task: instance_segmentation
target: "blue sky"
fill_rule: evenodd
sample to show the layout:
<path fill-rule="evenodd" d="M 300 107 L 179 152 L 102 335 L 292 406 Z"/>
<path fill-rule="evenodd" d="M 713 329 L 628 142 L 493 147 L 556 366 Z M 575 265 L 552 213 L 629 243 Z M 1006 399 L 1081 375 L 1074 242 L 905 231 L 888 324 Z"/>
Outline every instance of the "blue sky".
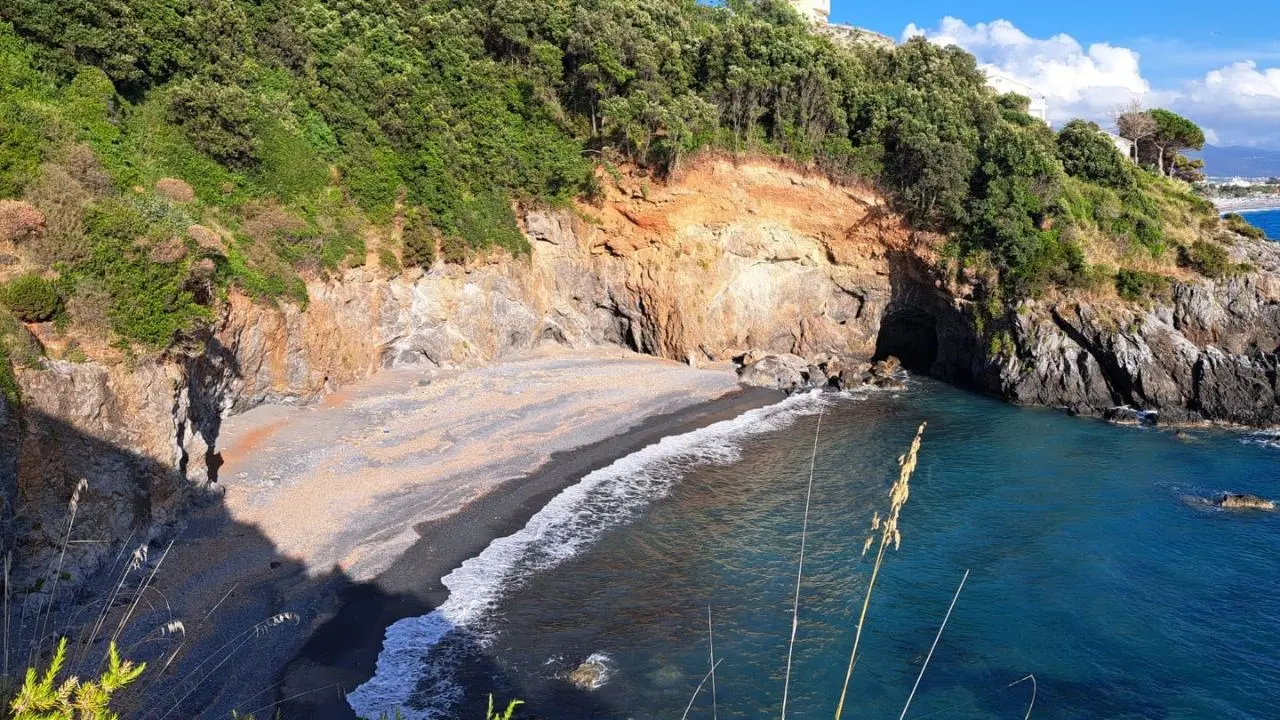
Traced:
<path fill-rule="evenodd" d="M 1258 145 L 1280 149 L 1280 0 L 1222 0 L 1209 4 L 1184 0 L 1075 0 L 1069 3 L 1038 0 L 906 0 L 888 2 L 865 0 L 832 0 L 832 21 L 863 26 L 900 39 L 908 28 L 939 42 L 960 44 L 990 67 L 1036 87 L 1047 96 L 1056 122 L 1080 115 L 1101 120 L 1120 102 L 1135 98 L 1147 105 L 1170 107 L 1198 121 L 1220 145 Z"/>

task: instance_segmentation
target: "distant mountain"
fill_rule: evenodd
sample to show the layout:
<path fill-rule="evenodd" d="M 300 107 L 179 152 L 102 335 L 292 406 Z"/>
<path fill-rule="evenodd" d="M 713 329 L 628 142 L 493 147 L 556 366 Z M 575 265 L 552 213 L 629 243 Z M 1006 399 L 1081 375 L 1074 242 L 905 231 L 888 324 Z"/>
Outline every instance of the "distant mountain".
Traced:
<path fill-rule="evenodd" d="M 1220 178 L 1240 177 L 1245 178 L 1261 178 L 1280 177 L 1280 151 L 1245 147 L 1221 147 L 1206 145 L 1204 151 L 1198 154 L 1205 160 L 1205 173 L 1211 177 Z"/>

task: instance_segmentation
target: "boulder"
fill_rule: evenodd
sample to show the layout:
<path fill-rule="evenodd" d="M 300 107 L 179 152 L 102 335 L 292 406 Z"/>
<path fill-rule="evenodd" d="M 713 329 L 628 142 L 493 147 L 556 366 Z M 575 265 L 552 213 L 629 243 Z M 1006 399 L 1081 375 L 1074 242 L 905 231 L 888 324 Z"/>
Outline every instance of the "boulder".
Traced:
<path fill-rule="evenodd" d="M 850 389 L 862 386 L 868 383 L 871 378 L 871 363 L 861 362 L 852 364 L 842 370 L 839 375 L 838 382 L 838 386 L 843 389 Z"/>
<path fill-rule="evenodd" d="M 1102 414 L 1103 419 L 1114 424 L 1126 425 L 1155 426 L 1158 422 L 1158 413 L 1154 411 L 1139 410 L 1126 405 L 1106 409 Z"/>
<path fill-rule="evenodd" d="M 1275 510 L 1275 501 L 1254 495 L 1246 494 L 1224 493 L 1214 504 L 1222 508 L 1237 509 Z"/>
<path fill-rule="evenodd" d="M 768 355 L 742 368 L 739 373 L 739 381 L 744 384 L 793 392 L 809 386 L 809 363 L 801 357 L 791 354 Z"/>
<path fill-rule="evenodd" d="M 890 356 L 882 360 L 875 362 L 871 369 L 872 374 L 878 378 L 885 378 L 890 376 L 897 372 L 901 367 L 901 362 L 896 356 Z"/>
<path fill-rule="evenodd" d="M 567 675 L 565 679 L 574 686 L 586 691 L 591 691 L 600 687 L 608 678 L 609 670 L 602 656 L 598 654 L 593 654 Z"/>

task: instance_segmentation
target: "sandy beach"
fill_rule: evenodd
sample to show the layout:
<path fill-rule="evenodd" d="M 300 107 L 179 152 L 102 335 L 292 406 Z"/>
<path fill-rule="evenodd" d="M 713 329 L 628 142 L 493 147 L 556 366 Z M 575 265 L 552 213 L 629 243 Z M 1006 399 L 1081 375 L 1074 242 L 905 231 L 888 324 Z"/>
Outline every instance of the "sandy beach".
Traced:
<path fill-rule="evenodd" d="M 187 627 L 186 650 L 149 693 L 193 716 L 197 711 L 224 718 L 233 710 L 269 715 L 278 701 L 291 699 L 284 717 L 351 717 L 341 695 L 370 674 L 384 627 L 402 616 L 424 613 L 443 600 L 439 578 L 494 540 L 517 529 L 552 496 L 595 468 L 656 441 L 778 400 L 778 393 L 741 390 L 729 365 L 698 369 L 617 349 L 541 352 L 468 371 L 395 369 L 346 389 L 313 406 L 264 406 L 226 421 L 221 436 L 223 500 L 197 513 L 176 541 L 157 580 L 159 590 Z"/>
<path fill-rule="evenodd" d="M 1280 196 L 1259 196 L 1255 197 L 1231 198 L 1210 198 L 1220 213 L 1265 211 L 1266 210 L 1280 209 Z"/>

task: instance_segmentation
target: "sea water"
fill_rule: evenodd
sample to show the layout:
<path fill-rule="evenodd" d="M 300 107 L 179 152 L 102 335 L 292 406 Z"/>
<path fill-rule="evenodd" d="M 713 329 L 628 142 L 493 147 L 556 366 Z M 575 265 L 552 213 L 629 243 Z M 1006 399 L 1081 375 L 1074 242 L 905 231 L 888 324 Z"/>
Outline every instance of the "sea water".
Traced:
<path fill-rule="evenodd" d="M 1034 699 L 1033 718 L 1275 718 L 1280 709 L 1280 514 L 1220 510 L 1203 501 L 1228 490 L 1280 496 L 1280 451 L 1271 435 L 1218 430 L 1173 431 L 1116 426 L 1046 410 L 1019 409 L 925 379 L 912 379 L 906 392 L 807 395 L 652 447 L 588 477 L 544 509 L 523 531 L 494 545 L 445 580 L 453 595 L 438 612 L 390 627 L 375 680 L 352 695 L 352 705 L 367 717 L 398 706 L 410 717 L 482 717 L 487 696 L 523 699 L 531 716 L 561 718 L 744 718 L 780 717 L 811 458 L 816 457 L 787 717 L 832 718 L 872 564 L 860 556 L 875 514 L 886 512 L 888 486 L 919 422 L 929 422 L 901 522 L 901 548 L 889 550 L 875 588 L 844 715 L 853 718 L 898 718 L 965 570 L 971 573 L 918 688 L 908 718 L 1021 719 Z M 598 671 L 595 690 L 578 689 L 565 678 L 588 658 Z M 718 665 L 713 682 L 707 677 L 712 640 Z"/>
<path fill-rule="evenodd" d="M 1268 238 L 1275 240 L 1280 239 L 1280 209 L 1266 210 L 1252 211 L 1241 213 L 1244 218 L 1250 223 L 1261 229 L 1266 233 Z"/>

